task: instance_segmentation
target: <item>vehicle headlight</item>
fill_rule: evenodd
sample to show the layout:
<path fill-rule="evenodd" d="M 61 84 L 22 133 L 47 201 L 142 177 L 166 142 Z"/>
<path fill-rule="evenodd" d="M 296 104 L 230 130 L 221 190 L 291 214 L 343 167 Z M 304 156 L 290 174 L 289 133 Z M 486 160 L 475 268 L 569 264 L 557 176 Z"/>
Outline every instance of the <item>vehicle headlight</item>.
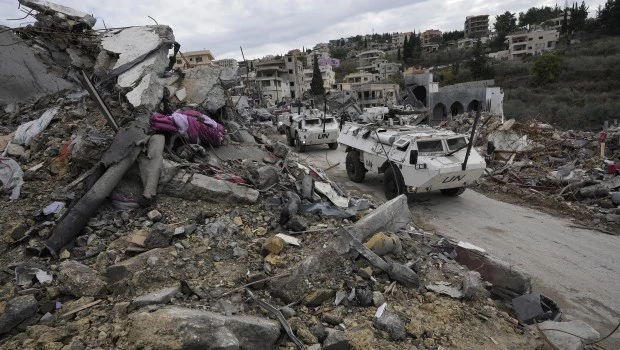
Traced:
<path fill-rule="evenodd" d="M 418 188 L 414 186 L 408 186 L 408 192 L 413 193 L 417 192 Z"/>

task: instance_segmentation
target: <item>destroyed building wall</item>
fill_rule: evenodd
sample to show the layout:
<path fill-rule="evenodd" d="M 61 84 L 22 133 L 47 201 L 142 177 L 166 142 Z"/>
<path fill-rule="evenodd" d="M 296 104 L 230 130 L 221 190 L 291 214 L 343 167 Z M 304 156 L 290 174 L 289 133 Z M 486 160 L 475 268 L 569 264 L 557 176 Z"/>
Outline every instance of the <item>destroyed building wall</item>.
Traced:
<path fill-rule="evenodd" d="M 475 112 L 480 106 L 484 112 L 486 111 L 503 116 L 503 100 L 504 94 L 499 87 L 490 87 L 470 85 L 464 85 L 460 86 L 452 86 L 440 88 L 438 92 L 430 94 L 429 106 L 431 115 L 431 124 L 435 124 L 442 120 L 448 119 L 447 117 L 470 112 Z"/>
<path fill-rule="evenodd" d="M 71 82 L 62 78 L 62 71 L 56 67 L 51 67 L 43 63 L 39 57 L 50 55 L 49 51 L 38 45 L 30 47 L 14 33 L 6 28 L 0 26 L 0 83 L 0 105 L 21 102 L 25 100 L 34 99 L 61 91 L 73 89 L 75 85 Z"/>

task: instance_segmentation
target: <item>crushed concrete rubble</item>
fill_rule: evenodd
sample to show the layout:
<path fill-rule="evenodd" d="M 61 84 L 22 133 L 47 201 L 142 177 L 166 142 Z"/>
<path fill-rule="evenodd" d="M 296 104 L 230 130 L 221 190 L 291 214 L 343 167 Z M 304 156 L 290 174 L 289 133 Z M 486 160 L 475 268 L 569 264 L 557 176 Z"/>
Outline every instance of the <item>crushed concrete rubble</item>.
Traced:
<path fill-rule="evenodd" d="M 261 109 L 246 98 L 236 106 L 230 94 L 238 79 L 235 71 L 207 65 L 172 71 L 167 50 L 180 51 L 171 28 L 161 25 L 93 31 L 94 18 L 82 12 L 44 1 L 20 0 L 38 22 L 33 26 L 14 28 L 0 34 L 3 41 L 19 34 L 30 39 L 15 47 L 24 55 L 31 75 L 2 76 L 3 82 L 23 94 L 0 92 L 0 152 L 9 151 L 0 158 L 1 196 L 0 215 L 0 349 L 128 349 L 141 348 L 294 349 L 399 349 L 482 348 L 539 349 L 544 342 L 538 331 L 518 322 L 511 310 L 512 298 L 530 292 L 530 277 L 467 245 L 454 243 L 413 226 L 406 196 L 402 195 L 384 203 L 368 197 L 354 197 L 282 143 L 270 139 L 277 131 L 272 123 L 259 121 L 283 113 L 284 107 Z M 347 115 L 358 112 L 354 96 L 334 95 L 326 102 Z M 81 90 L 79 75 L 96 77 L 97 86 Z M 434 286 L 452 287 L 449 293 L 432 292 Z M 28 89 L 20 80 L 41 82 Z M 0 58 L 7 54 L 6 47 L 0 47 Z"/>
<path fill-rule="evenodd" d="M 616 193 L 620 192 L 620 125 L 610 125 L 606 130 L 598 132 L 578 130 L 559 130 L 550 125 L 533 120 L 527 123 L 518 123 L 513 119 L 504 121 L 500 116 L 482 113 L 480 125 L 476 132 L 476 146 L 480 153 L 486 155 L 487 165 L 486 176 L 479 180 L 476 190 L 495 198 L 541 209 L 573 220 L 575 227 L 587 228 L 614 235 L 620 233 L 620 202 Z M 474 119 L 470 114 L 464 114 L 452 118 L 443 126 L 455 131 L 470 133 Z"/>

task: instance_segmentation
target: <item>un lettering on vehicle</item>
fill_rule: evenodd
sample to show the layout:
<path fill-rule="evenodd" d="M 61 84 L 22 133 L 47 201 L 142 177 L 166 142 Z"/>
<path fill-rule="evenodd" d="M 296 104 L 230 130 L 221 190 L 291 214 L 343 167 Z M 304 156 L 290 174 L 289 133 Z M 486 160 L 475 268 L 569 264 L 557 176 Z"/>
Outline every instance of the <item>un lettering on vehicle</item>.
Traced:
<path fill-rule="evenodd" d="M 325 139 L 329 137 L 329 133 L 323 133 L 318 135 L 318 139 Z"/>
<path fill-rule="evenodd" d="M 448 183 L 458 181 L 463 181 L 461 180 L 465 178 L 465 175 L 459 175 L 457 176 L 447 177 L 441 182 L 444 183 Z"/>
<path fill-rule="evenodd" d="M 366 159 L 365 164 L 367 168 L 372 168 L 373 164 L 372 161 L 368 160 L 367 161 Z"/>

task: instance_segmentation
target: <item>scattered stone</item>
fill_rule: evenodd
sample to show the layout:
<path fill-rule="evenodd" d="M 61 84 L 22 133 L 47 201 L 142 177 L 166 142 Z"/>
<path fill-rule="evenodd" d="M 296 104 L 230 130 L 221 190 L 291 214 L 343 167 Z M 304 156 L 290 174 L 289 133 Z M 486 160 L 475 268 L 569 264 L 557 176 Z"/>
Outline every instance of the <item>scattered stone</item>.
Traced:
<path fill-rule="evenodd" d="M 306 348 L 308 350 L 321 350 L 321 345 L 319 344 L 314 344 Z"/>
<path fill-rule="evenodd" d="M 359 276 L 365 279 L 369 279 L 372 277 L 373 271 L 371 267 L 367 267 L 365 268 L 360 268 L 358 272 Z"/>
<path fill-rule="evenodd" d="M 7 156 L 15 158 L 19 158 L 23 157 L 26 153 L 26 151 L 24 147 L 20 145 L 12 143 L 10 143 L 6 148 Z"/>
<path fill-rule="evenodd" d="M 100 277 L 96 271 L 81 263 L 73 260 L 65 260 L 60 265 L 60 271 L 58 276 L 60 289 L 63 293 L 69 294 L 78 297 L 90 296 L 92 297 L 101 295 L 106 290 L 106 284 Z"/>
<path fill-rule="evenodd" d="M 112 282 L 117 282 L 125 278 L 128 278 L 132 276 L 136 273 L 145 269 L 148 260 L 148 265 L 155 266 L 162 263 L 163 257 L 170 254 L 172 248 L 156 248 L 110 266 L 106 270 L 106 277 Z"/>
<path fill-rule="evenodd" d="M 37 301 L 33 295 L 26 295 L 14 298 L 8 301 L 3 312 L 0 316 L 0 335 L 6 333 L 24 321 L 35 315 L 37 308 Z"/>
<path fill-rule="evenodd" d="M 252 178 L 257 187 L 261 190 L 267 189 L 278 183 L 280 170 L 274 166 L 266 165 L 251 171 Z"/>
<path fill-rule="evenodd" d="M 344 322 L 344 320 L 341 315 L 335 312 L 324 312 L 321 319 L 325 322 L 331 325 L 336 326 Z"/>
<path fill-rule="evenodd" d="M 391 339 L 397 341 L 404 340 L 406 336 L 406 332 L 405 325 L 398 315 L 387 310 L 386 309 L 380 317 L 375 317 L 373 321 L 373 326 L 378 329 L 385 331 L 389 334 Z"/>
<path fill-rule="evenodd" d="M 376 307 L 378 307 L 384 304 L 385 302 L 385 298 L 381 292 L 375 291 L 373 293 L 373 305 Z"/>
<path fill-rule="evenodd" d="M 327 336 L 323 344 L 322 350 L 349 350 L 349 342 L 344 332 L 338 330 L 327 328 Z"/>
<path fill-rule="evenodd" d="M 331 299 L 335 296 L 335 291 L 328 289 L 321 289 L 321 288 L 313 291 L 306 295 L 302 300 L 302 304 L 310 307 L 314 307 L 319 306 L 324 302 Z"/>
<path fill-rule="evenodd" d="M 360 306 L 369 306 L 373 304 L 373 292 L 371 289 L 365 288 L 356 288 L 355 293 L 355 298 L 357 302 Z"/>
<path fill-rule="evenodd" d="M 274 254 L 278 254 L 283 250 L 285 241 L 281 238 L 276 236 L 273 236 L 268 238 L 266 242 L 263 245 L 262 249 L 263 255 Z"/>
<path fill-rule="evenodd" d="M 148 212 L 147 216 L 149 219 L 150 220 L 154 222 L 157 222 L 161 220 L 163 216 L 162 215 L 158 210 L 153 210 L 149 212 Z"/>
<path fill-rule="evenodd" d="M 301 341 L 306 344 L 313 344 L 318 342 L 318 339 L 302 324 L 297 327 L 297 329 L 296 334 L 300 341 Z"/>
<path fill-rule="evenodd" d="M 176 294 L 180 292 L 180 286 L 163 289 L 158 291 L 143 295 L 134 299 L 131 305 L 135 308 L 139 308 L 150 305 L 161 304 L 165 304 L 169 303 Z"/>
<path fill-rule="evenodd" d="M 127 328 L 129 332 L 128 339 L 131 344 L 131 348 L 161 348 L 210 349 L 215 344 L 231 344 L 232 334 L 237 339 L 239 344 L 252 344 L 248 349 L 273 349 L 280 335 L 280 324 L 270 319 L 246 316 L 233 316 L 229 317 L 206 311 L 201 310 L 169 306 L 153 312 L 141 312 L 130 315 L 131 326 Z"/>
<path fill-rule="evenodd" d="M 539 327 L 549 340 L 556 348 L 564 350 L 580 350 L 585 349 L 583 341 L 590 343 L 598 341 L 600 338 L 600 334 L 588 324 L 580 320 L 576 320 L 572 321 L 562 322 L 547 321 L 543 322 L 538 325 Z"/>
<path fill-rule="evenodd" d="M 463 297 L 463 293 L 457 288 L 451 286 L 450 282 L 435 282 L 425 286 L 427 290 L 430 290 L 436 293 L 449 296 L 453 298 L 457 298 L 458 299 Z"/>
<path fill-rule="evenodd" d="M 296 314 L 295 310 L 288 306 L 283 306 L 285 307 L 280 308 L 280 311 L 286 319 L 288 319 L 295 316 Z"/>
<path fill-rule="evenodd" d="M 284 144 L 282 142 L 278 142 L 274 144 L 273 151 L 272 153 L 276 156 L 280 158 L 285 158 L 289 151 L 288 147 Z"/>
<path fill-rule="evenodd" d="M 463 297 L 466 299 L 472 299 L 486 292 L 484 285 L 479 272 L 475 271 L 468 271 L 465 275 L 463 279 Z"/>
<path fill-rule="evenodd" d="M 242 248 L 238 246 L 237 246 L 233 248 L 233 256 L 240 259 L 244 259 L 248 257 L 249 254 L 247 250 Z"/>
<path fill-rule="evenodd" d="M 365 243 L 365 246 L 372 250 L 377 255 L 381 256 L 393 253 L 400 253 L 402 250 L 402 245 L 399 238 L 395 234 L 388 235 L 382 232 L 379 232 L 371 237 L 368 242 Z"/>
<path fill-rule="evenodd" d="M 347 297 L 347 293 L 343 291 L 337 291 L 335 299 L 334 304 L 335 305 L 337 306 L 341 304 L 343 300 Z"/>

